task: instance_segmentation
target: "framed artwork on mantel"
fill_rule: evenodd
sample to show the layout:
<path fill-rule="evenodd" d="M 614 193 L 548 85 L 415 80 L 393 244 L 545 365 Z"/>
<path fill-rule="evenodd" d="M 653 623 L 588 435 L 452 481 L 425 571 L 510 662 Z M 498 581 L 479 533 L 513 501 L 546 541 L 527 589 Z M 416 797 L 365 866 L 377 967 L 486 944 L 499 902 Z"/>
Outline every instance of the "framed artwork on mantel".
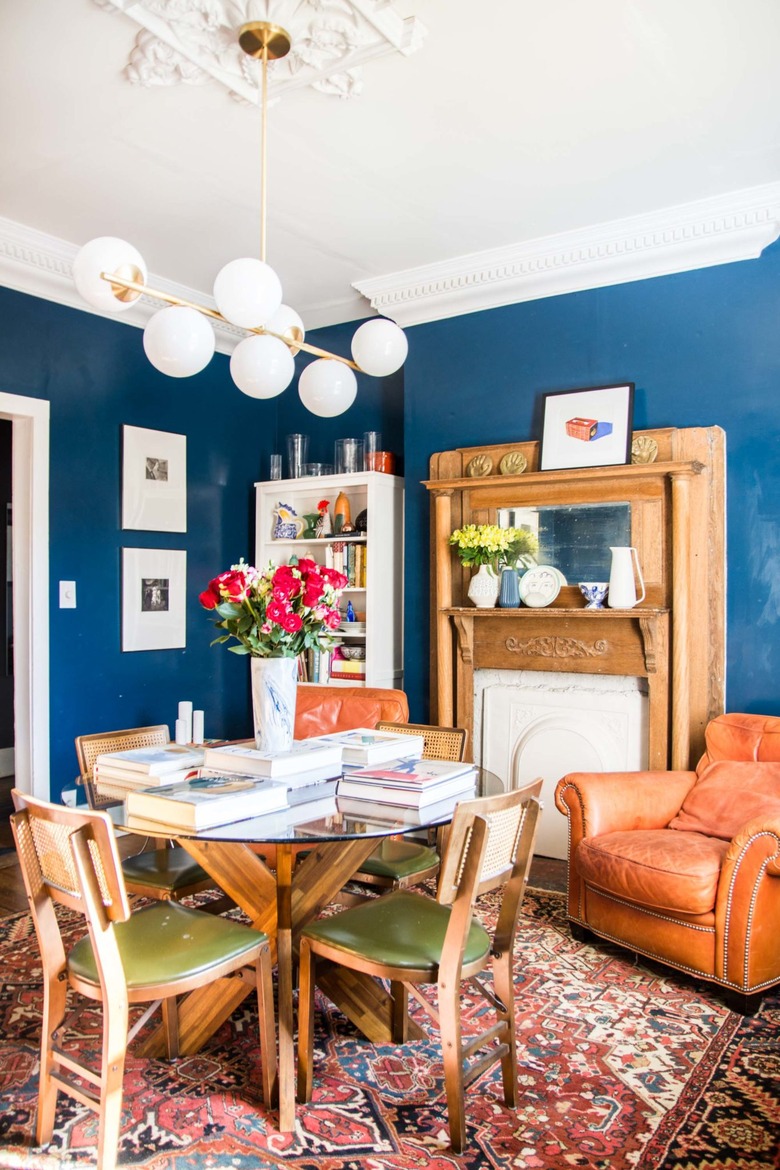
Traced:
<path fill-rule="evenodd" d="M 186 435 L 126 425 L 123 430 L 122 481 L 122 529 L 174 532 L 187 532 Z"/>
<path fill-rule="evenodd" d="M 540 471 L 629 464 L 631 456 L 632 419 L 634 383 L 612 385 L 556 392 L 545 395 L 540 456 Z"/>
<path fill-rule="evenodd" d="M 186 644 L 186 550 L 129 548 L 122 548 L 122 651 L 133 651 L 184 648 Z"/>

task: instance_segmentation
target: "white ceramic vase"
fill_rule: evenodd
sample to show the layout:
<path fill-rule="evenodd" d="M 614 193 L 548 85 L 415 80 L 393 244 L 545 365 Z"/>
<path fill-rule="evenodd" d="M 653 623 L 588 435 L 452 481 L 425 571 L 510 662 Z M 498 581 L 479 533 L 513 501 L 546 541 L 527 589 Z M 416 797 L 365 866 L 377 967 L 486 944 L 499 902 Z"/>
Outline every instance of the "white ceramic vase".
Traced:
<path fill-rule="evenodd" d="M 501 581 L 489 565 L 480 565 L 478 571 L 471 579 L 468 590 L 468 596 L 477 608 L 492 608 L 496 606 Z"/>
<path fill-rule="evenodd" d="M 290 657 L 266 658 L 251 657 L 251 685 L 256 746 L 258 750 L 277 753 L 289 751 L 293 743 L 298 670 L 297 658 Z"/>

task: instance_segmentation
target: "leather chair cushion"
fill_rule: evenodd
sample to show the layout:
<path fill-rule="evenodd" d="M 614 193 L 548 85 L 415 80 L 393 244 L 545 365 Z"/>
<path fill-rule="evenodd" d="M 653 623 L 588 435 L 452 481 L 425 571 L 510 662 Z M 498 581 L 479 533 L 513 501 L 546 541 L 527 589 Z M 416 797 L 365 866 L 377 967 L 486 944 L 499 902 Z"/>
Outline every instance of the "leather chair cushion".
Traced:
<path fill-rule="evenodd" d="M 585 882 L 616 897 L 669 912 L 690 915 L 707 914 L 713 912 L 721 866 L 728 847 L 725 841 L 692 832 L 673 832 L 668 829 L 620 831 L 583 839 L 577 848 L 575 858 L 577 870 Z"/>
<path fill-rule="evenodd" d="M 241 923 L 169 902 L 158 902 L 151 906 L 136 912 L 126 921 L 115 924 L 116 936 L 129 990 L 134 990 L 169 982 L 206 972 L 211 967 L 231 958 L 247 955 L 247 963 L 255 961 L 251 951 L 268 936 Z M 73 975 L 99 986 L 98 972 L 91 942 L 88 936 L 75 944 L 68 957 L 68 966 Z"/>
<path fill-rule="evenodd" d="M 122 863 L 122 869 L 126 882 L 142 884 L 148 887 L 163 890 L 179 891 L 193 885 L 207 882 L 215 884 L 206 871 L 180 846 L 165 849 L 145 851 L 126 858 Z"/>
<path fill-rule="evenodd" d="M 780 763 L 719 761 L 705 768 L 685 799 L 680 812 L 669 822 L 669 828 L 708 835 L 730 841 L 748 821 L 763 814 L 780 817 Z"/>
<path fill-rule="evenodd" d="M 295 738 L 300 739 L 362 727 L 374 727 L 379 721 L 408 722 L 409 718 L 408 702 L 404 692 L 396 689 L 343 687 L 313 685 L 298 687 L 296 697 Z"/>
<path fill-rule="evenodd" d="M 451 909 L 423 895 L 401 890 L 392 892 L 329 918 L 318 920 L 305 928 L 303 935 L 324 941 L 345 951 L 359 954 L 374 962 L 412 970 L 424 970 L 435 980 Z M 483 926 L 475 919 L 470 927 L 465 946 L 464 963 L 469 964 L 483 958 L 489 952 L 491 941 Z"/>
<path fill-rule="evenodd" d="M 388 839 L 382 842 L 374 852 L 360 866 L 361 872 L 394 880 L 407 878 L 438 864 L 439 858 L 436 850 L 418 842 Z"/>
<path fill-rule="evenodd" d="M 727 713 L 710 720 L 705 731 L 706 753 L 700 765 L 721 760 L 744 761 L 780 761 L 780 717 L 756 715 L 741 713 Z"/>

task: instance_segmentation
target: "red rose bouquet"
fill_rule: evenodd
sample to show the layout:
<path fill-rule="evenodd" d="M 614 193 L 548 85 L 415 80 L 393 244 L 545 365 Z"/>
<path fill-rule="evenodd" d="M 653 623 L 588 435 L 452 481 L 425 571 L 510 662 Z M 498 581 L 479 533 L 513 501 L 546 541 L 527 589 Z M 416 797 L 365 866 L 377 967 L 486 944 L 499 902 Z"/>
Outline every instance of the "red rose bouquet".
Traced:
<path fill-rule="evenodd" d="M 212 580 L 199 599 L 204 608 L 215 612 L 220 620 L 215 623 L 217 629 L 226 631 L 213 640 L 212 645 L 236 639 L 238 644 L 227 647 L 235 653 L 264 658 L 295 657 L 306 649 L 327 649 L 332 645 L 333 633 L 340 623 L 339 598 L 348 580 L 343 574 L 318 564 L 312 559 L 305 558 L 293 564 L 259 570 L 241 561 Z"/>

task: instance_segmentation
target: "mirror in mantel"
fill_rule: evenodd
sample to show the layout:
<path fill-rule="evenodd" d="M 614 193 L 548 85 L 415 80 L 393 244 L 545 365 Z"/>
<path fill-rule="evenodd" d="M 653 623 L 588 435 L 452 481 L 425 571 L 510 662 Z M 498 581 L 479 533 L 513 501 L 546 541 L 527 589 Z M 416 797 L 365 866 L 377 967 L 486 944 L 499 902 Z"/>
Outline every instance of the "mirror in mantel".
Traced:
<path fill-rule="evenodd" d="M 564 575 L 569 585 L 583 581 L 608 581 L 611 567 L 610 547 L 631 545 L 631 510 L 629 502 L 616 503 L 506 508 L 498 510 L 498 524 L 502 527 L 515 527 L 529 531 L 537 537 L 540 548 L 534 560 L 540 564 L 554 565 Z"/>

